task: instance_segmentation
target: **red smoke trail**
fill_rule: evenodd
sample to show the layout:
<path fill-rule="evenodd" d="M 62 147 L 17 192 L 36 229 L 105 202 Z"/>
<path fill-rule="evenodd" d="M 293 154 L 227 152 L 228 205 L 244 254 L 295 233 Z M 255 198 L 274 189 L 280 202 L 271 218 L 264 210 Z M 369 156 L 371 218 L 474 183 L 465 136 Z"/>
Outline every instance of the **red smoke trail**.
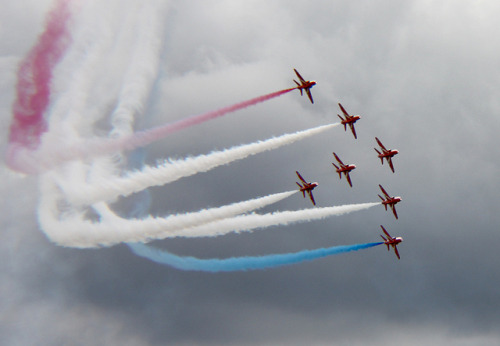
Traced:
<path fill-rule="evenodd" d="M 245 101 L 213 111 L 199 115 L 193 116 L 165 125 L 144 131 L 139 132 L 125 139 L 119 146 L 120 149 L 125 150 L 130 150 L 147 145 L 170 134 L 191 126 L 193 126 L 220 117 L 228 113 L 236 111 L 280 96 L 296 89 L 295 87 L 275 92 Z"/>
<path fill-rule="evenodd" d="M 10 126 L 9 139 L 9 146 L 7 156 L 7 162 L 10 166 L 15 165 L 15 155 L 19 148 L 34 150 L 39 146 L 41 136 L 47 129 L 47 123 L 43 116 L 48 106 L 50 100 L 52 72 L 55 66 L 61 58 L 69 43 L 68 23 L 70 18 L 69 1 L 65 0 L 59 0 L 52 11 L 48 15 L 45 29 L 35 45 L 20 64 L 17 76 L 16 98 L 13 108 L 13 119 Z"/>
<path fill-rule="evenodd" d="M 296 89 L 295 87 L 264 95 L 229 106 L 202 114 L 193 116 L 171 123 L 115 139 L 87 139 L 83 144 L 68 148 L 57 148 L 35 152 L 27 150 L 16 150 L 17 157 L 12 162 L 11 167 L 25 173 L 35 174 L 71 160 L 100 156 L 122 151 L 128 151 L 145 146 L 170 134 L 181 130 L 222 116 L 228 113 L 236 111 L 277 97 Z"/>

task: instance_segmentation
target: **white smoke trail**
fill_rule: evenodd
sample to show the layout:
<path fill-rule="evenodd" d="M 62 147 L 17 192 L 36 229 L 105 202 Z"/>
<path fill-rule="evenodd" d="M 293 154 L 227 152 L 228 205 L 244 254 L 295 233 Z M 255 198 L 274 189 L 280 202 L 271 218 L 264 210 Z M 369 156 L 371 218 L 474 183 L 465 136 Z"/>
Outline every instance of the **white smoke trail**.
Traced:
<path fill-rule="evenodd" d="M 60 143 L 61 137 L 68 141 L 82 137 L 88 137 L 93 135 L 95 122 L 101 120 L 104 115 L 108 115 L 111 107 L 121 86 L 121 81 L 117 81 L 117 76 L 122 76 L 125 72 L 124 56 L 130 56 L 131 39 L 124 40 L 120 36 L 120 26 L 130 27 L 135 25 L 133 18 L 128 12 L 137 12 L 137 6 L 131 5 L 130 11 L 117 1 L 111 0 L 104 3 L 90 0 L 79 4 L 72 34 L 74 43 L 64 59 L 58 67 L 54 84 L 55 88 L 54 101 L 50 114 L 50 130 L 46 135 L 45 141 Z M 128 53 L 122 47 L 128 47 Z"/>
<path fill-rule="evenodd" d="M 111 117 L 111 122 L 113 126 L 111 133 L 111 137 L 115 137 L 132 134 L 134 130 L 132 127 L 145 110 L 146 101 L 149 99 L 152 87 L 157 77 L 160 63 L 160 48 L 162 47 L 163 11 L 164 4 L 149 2 L 144 2 L 142 6 L 139 10 L 136 26 L 137 30 L 128 30 L 134 33 L 135 46 L 129 66 L 124 77 L 123 86 L 118 97 L 119 101 Z"/>
<path fill-rule="evenodd" d="M 170 183 L 184 177 L 211 170 L 216 167 L 260 153 L 281 147 L 320 133 L 339 125 L 338 123 L 321 126 L 249 144 L 237 146 L 226 150 L 213 152 L 207 155 L 201 155 L 196 157 L 173 161 L 168 161 L 156 167 L 147 166 L 140 171 L 131 173 L 123 177 L 97 178 L 87 182 L 68 183 L 64 180 L 60 180 L 60 186 L 70 202 L 78 205 L 91 204 L 97 201 L 110 201 L 121 195 L 126 196 L 153 186 L 157 186 Z"/>
<path fill-rule="evenodd" d="M 161 239 L 184 236 L 189 237 L 216 236 L 233 232 L 250 231 L 255 229 L 277 225 L 286 225 L 294 222 L 315 220 L 368 208 L 381 203 L 371 203 L 348 205 L 338 207 L 316 208 L 293 211 L 278 212 L 264 215 L 255 214 L 232 217 L 229 212 L 235 214 L 234 206 L 223 207 L 229 216 L 225 216 L 217 208 L 188 215 L 173 215 L 163 218 L 151 216 L 143 219 L 126 219 L 116 216 L 111 212 L 107 212 L 103 204 L 97 204 L 97 211 L 103 216 L 99 222 L 94 222 L 85 217 L 84 212 L 73 208 L 68 211 L 62 210 L 58 201 L 59 196 L 54 187 L 54 181 L 48 177 L 42 180 L 42 197 L 39 210 L 39 221 L 48 237 L 59 245 L 83 248 L 87 247 L 110 246 L 123 242 L 147 242 L 154 239 Z M 209 222 L 210 217 L 215 221 Z M 255 205 L 262 205 L 260 201 Z M 202 214 L 204 217 L 196 218 Z M 290 192 L 284 195 L 294 193 Z"/>
<path fill-rule="evenodd" d="M 243 215 L 231 218 L 227 218 L 198 226 L 180 230 L 169 234 L 169 237 L 175 236 L 182 237 L 210 237 L 223 235 L 232 232 L 238 233 L 244 231 L 249 231 L 261 228 L 280 225 L 284 226 L 292 223 L 309 221 L 322 219 L 333 216 L 337 216 L 345 214 L 370 208 L 380 204 L 379 202 L 369 203 L 355 204 L 318 208 L 313 208 L 294 211 L 284 211 L 265 214 L 259 214 Z"/>
<path fill-rule="evenodd" d="M 181 229 L 195 227 L 208 223 L 246 213 L 265 207 L 283 200 L 298 192 L 298 190 L 293 190 L 285 192 L 272 194 L 265 196 L 256 198 L 219 207 L 204 209 L 196 212 L 172 215 L 162 219 L 167 220 L 168 224 L 163 224 L 170 229 Z M 92 206 L 99 214 L 102 221 L 114 221 L 119 219 L 124 220 L 111 210 L 106 203 L 100 202 Z"/>

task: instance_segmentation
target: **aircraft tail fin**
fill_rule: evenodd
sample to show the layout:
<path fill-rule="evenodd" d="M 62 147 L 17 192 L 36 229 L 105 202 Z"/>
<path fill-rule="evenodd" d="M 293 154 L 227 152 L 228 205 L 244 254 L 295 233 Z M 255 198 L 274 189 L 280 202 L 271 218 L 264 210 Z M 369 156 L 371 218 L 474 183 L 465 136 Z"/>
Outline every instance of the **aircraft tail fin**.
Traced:
<path fill-rule="evenodd" d="M 342 122 L 346 121 L 344 120 L 346 119 L 342 118 L 339 114 L 337 114 L 341 121 Z M 343 123 L 344 127 L 345 132 L 347 129 L 347 123 Z"/>
<path fill-rule="evenodd" d="M 384 201 L 386 200 L 382 197 L 383 196 L 378 195 L 381 200 Z M 387 204 L 384 204 L 385 210 L 387 210 Z"/>
<path fill-rule="evenodd" d="M 384 242 L 387 247 L 388 251 L 390 250 L 389 246 L 388 242 L 387 244 L 388 239 L 381 235 L 380 236 L 384 241 Z"/>
<path fill-rule="evenodd" d="M 296 83 L 298 90 L 299 88 L 299 90 L 301 94 L 302 97 L 303 94 L 303 89 L 299 87 L 302 85 L 295 80 L 292 80 Z"/>
<path fill-rule="evenodd" d="M 337 170 L 338 176 L 339 174 L 339 179 L 341 179 L 341 172 L 338 171 L 340 168 L 336 165 L 333 163 L 332 164 Z"/>
<path fill-rule="evenodd" d="M 296 183 L 299 187 L 301 189 L 304 187 L 299 183 L 297 181 Z M 305 190 L 302 190 L 303 196 L 305 199 Z"/>
<path fill-rule="evenodd" d="M 375 148 L 373 149 L 379 154 L 377 155 L 382 155 L 382 153 L 378 150 Z M 383 158 L 384 157 L 380 157 L 382 165 L 384 163 Z"/>

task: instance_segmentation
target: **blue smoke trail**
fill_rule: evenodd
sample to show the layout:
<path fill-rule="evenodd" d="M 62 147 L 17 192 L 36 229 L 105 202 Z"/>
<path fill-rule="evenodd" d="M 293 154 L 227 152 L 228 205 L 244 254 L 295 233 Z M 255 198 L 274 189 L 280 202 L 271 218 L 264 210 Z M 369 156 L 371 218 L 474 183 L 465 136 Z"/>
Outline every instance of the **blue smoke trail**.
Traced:
<path fill-rule="evenodd" d="M 131 243 L 127 244 L 132 251 L 137 255 L 148 259 L 154 262 L 170 266 L 181 270 L 192 271 L 217 272 L 245 271 L 250 270 L 273 268 L 317 259 L 328 256 L 365 249 L 383 244 L 383 242 L 349 245 L 331 247 L 312 250 L 306 250 L 294 253 L 280 254 L 274 254 L 262 256 L 248 257 L 236 257 L 224 259 L 201 259 L 194 257 L 182 257 L 149 246 L 141 243 Z"/>

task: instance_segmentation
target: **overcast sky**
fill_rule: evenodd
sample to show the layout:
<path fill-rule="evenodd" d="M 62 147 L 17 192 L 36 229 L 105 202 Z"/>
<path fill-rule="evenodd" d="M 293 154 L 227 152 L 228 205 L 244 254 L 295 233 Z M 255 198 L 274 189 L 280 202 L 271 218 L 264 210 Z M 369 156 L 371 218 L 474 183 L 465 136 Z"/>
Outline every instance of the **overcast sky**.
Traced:
<path fill-rule="evenodd" d="M 331 1 L 184 1 L 168 3 L 162 22 L 158 71 L 138 128 L 157 125 L 293 86 L 294 67 L 307 79 L 315 79 L 314 106 L 297 91 L 173 135 L 148 147 L 146 161 L 200 154 L 332 122 L 337 120 L 338 102 L 363 118 L 356 124 L 357 140 L 341 126 L 312 138 L 161 187 L 150 188 L 152 215 L 164 215 L 213 207 L 295 188 L 295 170 L 321 185 L 314 192 L 319 206 L 378 201 L 378 183 L 404 200 L 398 205 L 399 221 L 381 206 L 324 220 L 213 238 L 163 240 L 152 243 L 175 254 L 207 258 L 284 253 L 316 248 L 379 241 L 380 225 L 405 240 L 399 247 L 401 261 L 382 246 L 277 269 L 217 274 L 181 271 L 137 257 L 125 246 L 84 250 L 56 246 L 44 235 L 37 221 L 38 177 L 22 177 L 2 165 L 0 172 L 1 209 L 0 274 L 0 338 L 10 345 L 98 344 L 115 345 L 299 345 L 303 344 L 366 345 L 500 345 L 500 268 L 500 216 L 498 212 L 500 104 L 498 96 L 500 49 L 498 38 L 500 3 L 490 1 Z M 37 40 L 52 2 L 29 0 L 21 5 L 8 0 L 0 0 L 0 108 L 3 125 L 11 120 L 18 63 Z M 110 1 L 108 6 L 91 1 L 75 9 L 72 31 L 82 34 L 85 21 L 99 24 L 107 38 L 118 42 L 132 30 L 142 30 L 122 24 L 133 23 L 139 7 L 132 1 Z M 127 48 L 116 44 L 91 66 L 101 69 L 86 71 L 92 83 L 84 113 L 95 103 L 116 102 L 115 97 L 97 91 L 119 89 L 126 71 Z M 401 151 L 394 159 L 395 174 L 375 157 L 375 135 L 388 147 Z M 332 168 L 333 151 L 357 168 L 352 173 L 352 189 Z M 67 59 L 54 79 L 60 95 L 76 81 Z M 298 194 L 265 210 L 297 210 L 311 205 Z M 1 126 L 1 150 L 6 150 L 8 127 Z"/>

